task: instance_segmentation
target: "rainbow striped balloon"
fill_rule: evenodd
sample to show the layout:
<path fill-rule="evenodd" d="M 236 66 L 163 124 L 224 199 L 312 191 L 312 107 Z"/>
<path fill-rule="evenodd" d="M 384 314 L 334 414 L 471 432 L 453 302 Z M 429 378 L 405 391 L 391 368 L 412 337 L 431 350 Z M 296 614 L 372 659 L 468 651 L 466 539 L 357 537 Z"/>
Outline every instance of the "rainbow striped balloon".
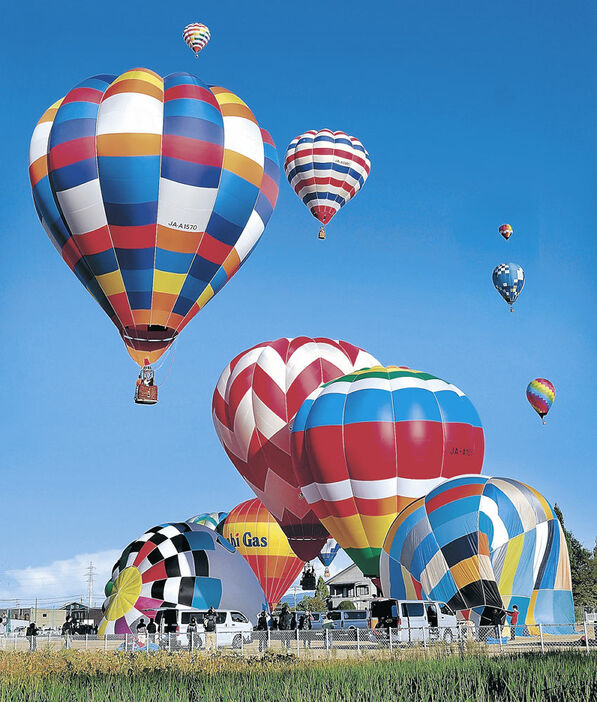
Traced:
<path fill-rule="evenodd" d="M 530 404 L 539 415 L 545 424 L 544 418 L 549 411 L 555 398 L 555 387 L 551 382 L 543 378 L 537 378 L 530 382 L 525 393 Z"/>
<path fill-rule="evenodd" d="M 210 40 L 210 31 L 208 27 L 201 23 L 191 23 L 184 28 L 183 33 L 183 38 L 186 43 L 194 52 L 197 59 L 199 53 L 207 44 Z"/>

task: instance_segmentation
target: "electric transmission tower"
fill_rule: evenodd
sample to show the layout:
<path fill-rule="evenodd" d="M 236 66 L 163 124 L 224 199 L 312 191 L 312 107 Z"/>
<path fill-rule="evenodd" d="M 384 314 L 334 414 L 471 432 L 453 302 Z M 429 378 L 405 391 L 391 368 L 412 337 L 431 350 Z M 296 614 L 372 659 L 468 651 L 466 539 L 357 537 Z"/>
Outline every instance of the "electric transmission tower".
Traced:
<path fill-rule="evenodd" d="M 89 565 L 86 570 L 88 587 L 88 606 L 90 610 L 93 605 L 93 589 L 95 568 L 90 560 Z"/>

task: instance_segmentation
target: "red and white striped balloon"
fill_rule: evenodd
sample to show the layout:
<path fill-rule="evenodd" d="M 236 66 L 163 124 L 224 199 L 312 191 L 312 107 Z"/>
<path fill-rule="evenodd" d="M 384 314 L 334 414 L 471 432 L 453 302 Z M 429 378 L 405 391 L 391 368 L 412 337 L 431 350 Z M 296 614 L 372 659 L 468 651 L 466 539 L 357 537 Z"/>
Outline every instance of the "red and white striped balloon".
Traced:
<path fill-rule="evenodd" d="M 199 23 L 191 23 L 184 28 L 183 33 L 183 38 L 186 43 L 194 52 L 197 58 L 199 52 L 206 46 L 210 39 L 210 30 L 205 24 Z"/>
<path fill-rule="evenodd" d="M 212 414 L 216 431 L 229 458 L 255 493 L 280 524 L 297 556 L 306 561 L 316 558 L 328 537 L 328 533 L 302 496 L 292 465 L 290 450 L 290 438 L 292 423 L 302 403 L 321 384 L 352 371 L 377 365 L 377 360 L 365 351 L 346 342 L 320 338 L 297 337 L 293 339 L 285 338 L 259 344 L 237 356 L 222 372 L 213 396 Z"/>

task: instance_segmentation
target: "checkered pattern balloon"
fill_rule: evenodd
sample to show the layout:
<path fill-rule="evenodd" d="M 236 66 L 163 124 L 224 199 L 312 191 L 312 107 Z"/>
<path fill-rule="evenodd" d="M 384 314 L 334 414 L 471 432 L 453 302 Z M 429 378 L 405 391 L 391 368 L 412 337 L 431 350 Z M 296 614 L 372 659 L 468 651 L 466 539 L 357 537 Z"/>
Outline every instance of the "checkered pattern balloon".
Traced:
<path fill-rule="evenodd" d="M 525 279 L 522 267 L 515 263 L 502 263 L 495 268 L 492 275 L 493 285 L 506 302 L 510 305 L 514 303 L 522 290 L 524 286 Z"/>
<path fill-rule="evenodd" d="M 103 606 L 104 616 L 99 627 L 99 634 L 123 634 L 136 633 L 136 623 L 141 619 L 154 618 L 158 610 L 167 608 L 205 610 L 210 607 L 239 610 L 254 622 L 258 612 L 267 607 L 265 595 L 250 567 L 242 556 L 224 537 L 207 527 L 188 523 L 169 523 L 153 527 L 126 547 L 113 569 L 111 580 L 112 586 L 105 591 L 110 593 Z"/>

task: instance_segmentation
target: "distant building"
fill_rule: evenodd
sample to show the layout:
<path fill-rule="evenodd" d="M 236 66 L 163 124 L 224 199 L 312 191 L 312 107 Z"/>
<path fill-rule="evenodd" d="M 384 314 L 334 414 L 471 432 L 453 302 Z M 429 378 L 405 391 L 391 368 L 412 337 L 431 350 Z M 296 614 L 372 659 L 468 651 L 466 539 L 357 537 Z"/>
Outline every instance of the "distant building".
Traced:
<path fill-rule="evenodd" d="M 66 617 L 66 611 L 59 609 L 52 609 L 29 607 L 13 608 L 0 610 L 0 617 L 4 618 L 8 618 L 9 611 L 11 619 L 33 622 L 40 628 L 49 628 L 60 627 L 64 624 Z"/>
<path fill-rule="evenodd" d="M 65 612 L 65 615 L 70 615 L 74 621 L 84 621 L 88 623 L 91 621 L 97 626 L 103 617 L 102 609 L 94 607 L 90 608 L 81 602 L 73 601 L 62 606 L 61 610 Z"/>
<path fill-rule="evenodd" d="M 343 600 L 351 600 L 357 609 L 368 609 L 371 601 L 376 597 L 380 596 L 376 586 L 371 579 L 365 576 L 356 564 L 352 564 L 337 574 L 326 581 L 326 585 L 330 588 L 330 601 L 331 609 L 336 609 Z"/>

